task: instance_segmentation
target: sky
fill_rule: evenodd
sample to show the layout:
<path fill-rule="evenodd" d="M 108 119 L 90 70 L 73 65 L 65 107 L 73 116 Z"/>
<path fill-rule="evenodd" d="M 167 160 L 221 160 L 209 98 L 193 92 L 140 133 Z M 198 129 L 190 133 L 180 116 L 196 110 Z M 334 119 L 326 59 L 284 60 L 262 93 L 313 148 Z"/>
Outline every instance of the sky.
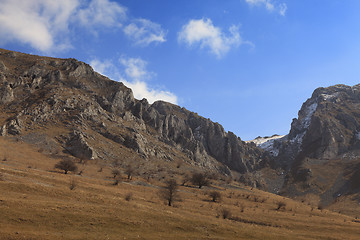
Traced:
<path fill-rule="evenodd" d="M 219 123 L 228 131 L 233 132 L 243 140 L 250 140 L 260 136 L 283 135 L 289 132 L 292 120 L 296 118 L 301 106 L 316 88 L 339 84 L 354 85 L 359 83 L 360 69 L 360 1 L 354 0 L 169 0 L 0 0 L 0 48 L 40 55 L 64 58 L 75 58 L 89 64 L 97 71 L 113 80 L 120 81 L 132 89 L 137 99 L 147 98 L 150 103 L 160 99 L 171 102 Z"/>

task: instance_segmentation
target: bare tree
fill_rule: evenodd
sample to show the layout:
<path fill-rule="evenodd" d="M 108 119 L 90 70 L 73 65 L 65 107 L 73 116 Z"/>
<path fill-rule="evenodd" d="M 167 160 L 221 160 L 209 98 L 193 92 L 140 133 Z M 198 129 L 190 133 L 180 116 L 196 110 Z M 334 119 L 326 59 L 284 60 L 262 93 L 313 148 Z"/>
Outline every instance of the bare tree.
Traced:
<path fill-rule="evenodd" d="M 177 180 L 171 179 L 169 180 L 167 180 L 166 183 L 165 187 L 160 190 L 159 194 L 161 198 L 167 201 L 168 205 L 168 206 L 172 206 L 173 202 L 177 200 L 178 200 L 178 185 L 176 181 Z"/>
<path fill-rule="evenodd" d="M 120 170 L 116 168 L 112 170 L 112 174 L 114 179 L 119 175 L 121 174 Z"/>
<path fill-rule="evenodd" d="M 209 179 L 208 175 L 204 173 L 198 172 L 197 173 L 193 173 L 191 179 L 192 184 L 197 185 L 200 189 L 203 186 L 208 186 L 210 182 Z"/>
<path fill-rule="evenodd" d="M 127 174 L 127 179 L 130 180 L 131 180 L 133 175 L 135 174 L 135 170 L 133 166 L 130 164 L 128 164 L 125 169 L 124 173 Z"/>
<path fill-rule="evenodd" d="M 209 196 L 211 197 L 213 202 L 219 201 L 221 199 L 221 195 L 220 192 L 216 191 L 211 191 L 210 193 L 209 191 Z"/>
<path fill-rule="evenodd" d="M 220 215 L 223 219 L 227 219 L 231 218 L 232 213 L 229 209 L 225 208 L 224 208 L 220 210 Z"/>
<path fill-rule="evenodd" d="M 69 159 L 64 159 L 59 162 L 55 164 L 55 168 L 59 169 L 64 170 L 64 173 L 67 174 L 69 170 L 70 171 L 76 171 L 77 169 L 77 167 L 73 161 Z"/>
<path fill-rule="evenodd" d="M 191 176 L 189 174 L 185 174 L 183 177 L 181 184 L 181 186 L 185 186 L 188 182 L 191 182 Z"/>

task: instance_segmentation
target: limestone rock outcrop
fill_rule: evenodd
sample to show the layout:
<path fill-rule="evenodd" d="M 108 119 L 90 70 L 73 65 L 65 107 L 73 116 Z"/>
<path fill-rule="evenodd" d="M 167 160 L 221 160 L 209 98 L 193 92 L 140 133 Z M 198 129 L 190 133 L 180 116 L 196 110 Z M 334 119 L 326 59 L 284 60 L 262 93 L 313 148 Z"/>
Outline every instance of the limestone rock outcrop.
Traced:
<path fill-rule="evenodd" d="M 67 152 L 78 158 L 92 159 L 96 158 L 105 159 L 122 157 L 116 148 L 117 144 L 134 152 L 143 158 L 156 158 L 171 162 L 180 152 L 183 159 L 189 163 L 209 169 L 229 172 L 229 169 L 244 173 L 253 171 L 260 168 L 268 163 L 269 155 L 254 145 L 245 143 L 231 132 L 225 132 L 221 125 L 178 106 L 161 101 L 149 104 L 146 99 L 140 100 L 135 99 L 131 90 L 122 83 L 113 81 L 97 73 L 88 64 L 72 59 L 60 59 L 34 56 L 0 49 L 0 95 L 1 111 L 9 117 L 4 119 L 0 122 L 2 135 L 23 135 L 39 129 L 58 129 L 58 135 L 54 136 Z"/>

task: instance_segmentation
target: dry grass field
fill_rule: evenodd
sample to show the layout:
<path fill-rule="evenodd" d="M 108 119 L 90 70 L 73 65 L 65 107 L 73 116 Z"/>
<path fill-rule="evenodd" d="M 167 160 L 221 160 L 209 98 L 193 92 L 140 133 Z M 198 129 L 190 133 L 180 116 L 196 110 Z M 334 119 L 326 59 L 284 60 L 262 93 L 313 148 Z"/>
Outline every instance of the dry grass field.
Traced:
<path fill-rule="evenodd" d="M 200 189 L 194 186 L 179 186 L 179 199 L 171 208 L 159 196 L 159 189 L 165 183 L 155 180 L 148 181 L 138 176 L 129 181 L 122 175 L 118 185 L 114 185 L 111 168 L 90 160 L 86 165 L 78 164 L 78 168 L 83 171 L 81 176 L 76 173 L 65 174 L 53 167 L 59 160 L 47 156 L 31 146 L 21 142 L 0 137 L 0 239 L 360 239 L 360 224 L 347 207 L 346 215 L 339 213 L 338 207 L 344 207 L 345 203 L 338 202 L 339 206 L 334 205 L 331 209 L 318 209 L 315 203 L 297 201 L 246 187 L 234 182 L 230 184 L 215 181 L 209 186 Z M 208 192 L 214 190 L 220 192 L 222 199 L 218 202 L 212 202 Z M 359 208 L 349 200 L 347 204 L 355 209 Z"/>

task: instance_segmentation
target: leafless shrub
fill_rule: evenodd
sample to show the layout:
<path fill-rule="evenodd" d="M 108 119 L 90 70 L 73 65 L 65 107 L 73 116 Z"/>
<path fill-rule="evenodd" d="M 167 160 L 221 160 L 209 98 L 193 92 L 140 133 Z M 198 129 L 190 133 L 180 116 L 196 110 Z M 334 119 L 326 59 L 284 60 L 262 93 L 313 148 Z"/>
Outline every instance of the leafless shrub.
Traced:
<path fill-rule="evenodd" d="M 127 179 L 130 180 L 132 179 L 132 177 L 135 173 L 135 168 L 132 166 L 134 165 L 128 164 L 125 169 L 124 172 L 127 176 Z"/>
<path fill-rule="evenodd" d="M 78 184 L 76 180 L 77 179 L 72 178 L 70 179 L 69 188 L 70 190 L 74 190 L 76 188 Z"/>
<path fill-rule="evenodd" d="M 180 168 L 183 164 L 183 161 L 179 160 L 176 162 L 176 168 Z"/>
<path fill-rule="evenodd" d="M 227 219 L 231 218 L 232 214 L 230 210 L 226 208 L 222 208 L 220 211 L 220 215 L 223 219 Z"/>
<path fill-rule="evenodd" d="M 103 167 L 100 167 L 98 171 L 98 172 L 102 172 L 103 171 Z"/>
<path fill-rule="evenodd" d="M 212 198 L 212 202 L 216 202 L 220 200 L 221 200 L 221 193 L 217 191 L 212 191 L 208 193 L 211 198 Z"/>
<path fill-rule="evenodd" d="M 245 207 L 242 203 L 240 206 L 240 211 L 243 212 L 244 212 L 245 208 Z"/>
<path fill-rule="evenodd" d="M 282 201 L 278 201 L 280 202 L 277 202 L 277 206 L 276 210 L 281 210 L 281 209 L 285 210 L 286 206 L 286 202 Z"/>
<path fill-rule="evenodd" d="M 191 182 L 191 176 L 189 174 L 185 174 L 183 177 L 182 181 L 181 186 L 185 186 L 188 182 Z"/>
<path fill-rule="evenodd" d="M 112 170 L 112 174 L 114 179 L 119 175 L 121 174 L 120 170 L 116 168 Z"/>
<path fill-rule="evenodd" d="M 64 159 L 59 162 L 55 164 L 55 168 L 59 169 L 64 170 L 64 173 L 67 174 L 69 170 L 70 171 L 74 171 L 73 172 L 77 170 L 77 167 L 73 161 L 69 159 Z"/>
<path fill-rule="evenodd" d="M 2 173 L 0 173 L 0 181 L 4 181 L 4 177 Z"/>
<path fill-rule="evenodd" d="M 318 210 L 322 211 L 324 208 L 325 207 L 321 204 L 318 205 Z"/>
<path fill-rule="evenodd" d="M 130 192 L 125 195 L 125 200 L 128 201 L 132 200 L 133 196 L 133 193 Z"/>
<path fill-rule="evenodd" d="M 176 180 L 172 179 L 166 181 L 166 185 L 159 191 L 159 195 L 163 200 L 167 201 L 168 206 L 172 206 L 173 202 L 177 200 L 178 200 L 178 186 Z"/>
<path fill-rule="evenodd" d="M 202 188 L 202 186 L 208 186 L 210 184 L 209 177 L 206 173 L 196 172 L 198 173 L 193 173 L 191 179 L 192 184 L 196 185 L 200 188 Z"/>

